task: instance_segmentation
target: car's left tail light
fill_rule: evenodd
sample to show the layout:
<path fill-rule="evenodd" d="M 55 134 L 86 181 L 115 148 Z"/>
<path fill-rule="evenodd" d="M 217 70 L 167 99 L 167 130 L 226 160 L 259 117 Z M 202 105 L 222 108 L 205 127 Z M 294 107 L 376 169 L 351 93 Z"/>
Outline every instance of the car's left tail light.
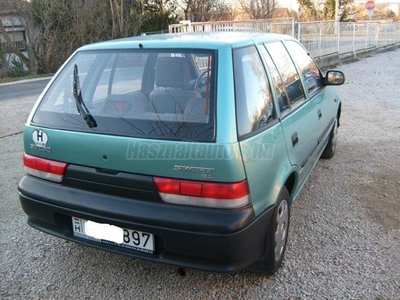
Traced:
<path fill-rule="evenodd" d="M 24 153 L 23 158 L 25 172 L 30 175 L 58 183 L 63 181 L 64 174 L 68 165 L 67 163 L 55 161 L 34 156 Z"/>

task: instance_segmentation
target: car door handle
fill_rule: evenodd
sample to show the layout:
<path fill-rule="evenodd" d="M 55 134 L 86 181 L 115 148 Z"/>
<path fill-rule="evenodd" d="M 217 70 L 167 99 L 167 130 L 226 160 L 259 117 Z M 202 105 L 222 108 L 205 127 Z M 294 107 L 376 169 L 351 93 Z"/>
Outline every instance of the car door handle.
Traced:
<path fill-rule="evenodd" d="M 297 132 L 296 132 L 294 133 L 293 133 L 291 137 L 292 141 L 292 145 L 293 147 L 297 144 L 299 140 Z"/>
<path fill-rule="evenodd" d="M 318 112 L 318 118 L 321 119 L 322 115 L 321 109 L 319 109 Z"/>

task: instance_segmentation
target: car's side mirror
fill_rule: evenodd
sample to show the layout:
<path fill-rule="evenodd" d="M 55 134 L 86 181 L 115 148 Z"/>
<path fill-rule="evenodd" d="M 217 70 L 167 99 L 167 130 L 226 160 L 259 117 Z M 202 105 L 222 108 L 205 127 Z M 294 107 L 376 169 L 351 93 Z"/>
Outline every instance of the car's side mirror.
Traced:
<path fill-rule="evenodd" d="M 343 72 L 336 70 L 328 70 L 325 75 L 324 81 L 325 83 L 325 85 L 342 85 L 345 81 L 345 77 Z"/>

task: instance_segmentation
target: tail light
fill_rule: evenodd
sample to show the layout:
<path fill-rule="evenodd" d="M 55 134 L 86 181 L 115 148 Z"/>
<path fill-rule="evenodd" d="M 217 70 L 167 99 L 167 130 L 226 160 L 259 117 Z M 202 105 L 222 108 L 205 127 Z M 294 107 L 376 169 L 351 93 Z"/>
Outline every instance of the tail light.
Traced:
<path fill-rule="evenodd" d="M 193 181 L 176 179 L 155 177 L 154 180 L 161 197 L 165 202 L 169 203 L 185 205 L 219 208 L 235 208 L 244 206 L 250 203 L 249 189 L 247 181 L 243 181 L 235 183 L 219 183 L 199 181 Z"/>
<path fill-rule="evenodd" d="M 55 182 L 62 182 L 68 164 L 66 163 L 55 161 L 50 160 L 29 155 L 24 152 L 23 159 L 25 172 L 30 175 L 37 177 Z"/>

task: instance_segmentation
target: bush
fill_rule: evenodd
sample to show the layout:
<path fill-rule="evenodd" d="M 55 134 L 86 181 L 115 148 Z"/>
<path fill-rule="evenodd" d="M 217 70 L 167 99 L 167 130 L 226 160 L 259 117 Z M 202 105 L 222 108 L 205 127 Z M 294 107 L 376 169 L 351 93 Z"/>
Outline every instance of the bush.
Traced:
<path fill-rule="evenodd" d="M 25 66 L 21 60 L 17 57 L 13 55 L 12 54 L 9 64 L 9 68 L 7 74 L 10 77 L 21 77 L 27 75 L 28 73 Z"/>
<path fill-rule="evenodd" d="M 16 56 L 14 55 L 10 55 L 8 59 L 5 59 L 3 55 L 3 59 L 0 59 L 1 72 L 1 76 L 2 78 L 7 77 L 15 78 L 16 77 L 20 77 L 24 76 L 28 74 L 28 72 L 25 66 L 21 60 Z"/>

